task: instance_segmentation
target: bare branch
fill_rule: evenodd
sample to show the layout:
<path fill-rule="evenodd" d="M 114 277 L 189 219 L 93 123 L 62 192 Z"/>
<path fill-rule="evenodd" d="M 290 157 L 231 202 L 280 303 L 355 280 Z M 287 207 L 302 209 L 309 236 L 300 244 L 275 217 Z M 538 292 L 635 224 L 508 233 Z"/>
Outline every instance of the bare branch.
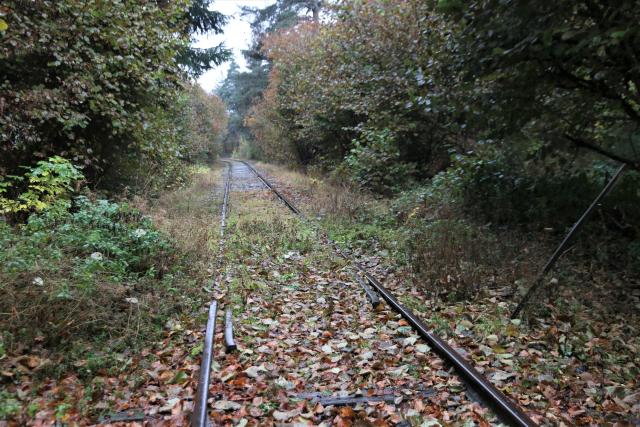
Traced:
<path fill-rule="evenodd" d="M 640 171 L 640 161 L 635 161 L 628 159 L 624 158 L 601 147 L 581 139 L 565 133 L 564 137 L 575 145 L 579 147 L 587 149 L 598 153 L 608 158 L 627 165 L 632 169 Z"/>

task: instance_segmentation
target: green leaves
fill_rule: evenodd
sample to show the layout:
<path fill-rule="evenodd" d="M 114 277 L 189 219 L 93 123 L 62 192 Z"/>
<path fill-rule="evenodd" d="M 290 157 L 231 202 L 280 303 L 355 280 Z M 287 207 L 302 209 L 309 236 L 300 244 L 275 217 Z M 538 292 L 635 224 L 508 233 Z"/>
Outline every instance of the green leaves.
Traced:
<path fill-rule="evenodd" d="M 84 178 L 81 172 L 67 160 L 58 156 L 54 156 L 45 161 L 40 161 L 34 168 L 24 167 L 27 171 L 24 176 L 8 176 L 4 178 L 0 177 L 0 214 L 7 214 L 16 215 L 33 211 L 37 212 L 49 209 L 56 211 L 68 207 L 67 197 L 73 189 L 71 184 Z M 18 194 L 14 197 L 7 197 L 8 192 Z M 26 189 L 21 189 L 20 183 L 27 183 Z"/>
<path fill-rule="evenodd" d="M 468 83 L 461 87 L 460 95 L 470 100 L 477 119 L 469 122 L 477 132 L 499 138 L 523 133 L 553 142 L 555 148 L 564 148 L 562 137 L 567 134 L 628 158 L 633 156 L 633 143 L 620 144 L 621 139 L 629 141 L 630 131 L 640 118 L 636 95 L 628 85 L 640 78 L 637 67 L 630 66 L 629 58 L 639 55 L 637 22 L 640 18 L 636 1 L 622 1 L 614 4 L 604 1 L 587 2 L 583 1 L 553 4 L 519 1 L 507 3 L 495 0 L 483 0 L 472 5 L 452 19 L 455 37 L 460 45 L 458 70 Z M 487 119 L 492 120 L 492 126 L 486 126 Z"/>
<path fill-rule="evenodd" d="M 0 122 L 0 169 L 4 173 L 16 173 L 17 165 L 30 164 L 54 154 L 61 154 L 84 166 L 88 179 L 101 178 L 102 185 L 131 184 L 128 179 L 139 169 L 151 169 L 156 165 L 177 159 L 166 154 L 182 150 L 166 150 L 167 140 L 174 144 L 179 137 L 175 123 L 164 119 L 172 114 L 180 115 L 176 99 L 182 92 L 185 73 L 175 59 L 188 48 L 190 30 L 186 5 L 208 3 L 204 1 L 159 3 L 150 1 L 145 7 L 120 0 L 105 2 L 98 0 L 62 0 L 54 2 L 21 3 L 0 8 L 0 17 L 11 23 L 10 38 L 0 49 L 3 65 L 0 76 L 3 83 Z M 211 29 L 211 16 L 221 17 L 214 12 L 205 11 L 204 29 Z M 142 131 L 150 120 L 154 122 L 154 134 Z M 104 177 L 106 171 L 113 171 L 111 176 Z"/>
<path fill-rule="evenodd" d="M 396 137 L 388 128 L 380 131 L 365 129 L 361 131 L 360 139 L 353 141 L 353 147 L 345 158 L 345 162 L 349 167 L 352 174 L 362 186 L 379 193 L 387 194 L 396 189 L 400 183 L 405 183 L 413 170 L 414 165 L 402 161 Z"/>
<path fill-rule="evenodd" d="M 387 166 L 376 172 L 382 177 L 396 161 L 396 175 L 405 177 L 415 171 L 405 164 L 416 162 L 426 168 L 444 156 L 443 147 L 449 122 L 446 87 L 455 80 L 442 67 L 448 48 L 445 44 L 447 35 L 442 18 L 436 15 L 431 4 L 417 1 L 393 2 L 345 2 L 334 9 L 335 19 L 324 25 L 304 23 L 288 30 L 274 33 L 265 39 L 263 51 L 275 65 L 268 88 L 244 121 L 251 129 L 259 146 L 267 157 L 286 162 L 296 158 L 303 163 L 318 163 L 329 168 L 346 159 L 355 147 L 365 157 L 364 151 L 354 145 L 353 140 L 367 139 L 362 129 L 383 133 L 387 130 L 394 134 L 394 148 L 385 154 L 377 148 L 368 153 Z M 372 186 L 386 192 L 388 185 L 380 183 Z M 354 172 L 354 176 L 361 177 L 361 172 Z"/>

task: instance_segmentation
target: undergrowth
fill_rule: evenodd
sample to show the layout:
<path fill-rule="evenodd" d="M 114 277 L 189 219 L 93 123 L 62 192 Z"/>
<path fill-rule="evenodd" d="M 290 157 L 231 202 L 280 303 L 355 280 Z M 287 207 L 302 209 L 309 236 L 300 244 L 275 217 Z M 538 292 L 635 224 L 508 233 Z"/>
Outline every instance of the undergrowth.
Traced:
<path fill-rule="evenodd" d="M 620 193 L 613 192 L 607 200 L 608 208 L 599 210 L 547 277 L 521 319 L 510 319 L 510 314 L 570 225 L 558 226 L 558 219 L 547 228 L 542 222 L 521 225 L 490 222 L 488 217 L 473 211 L 457 185 L 467 181 L 452 179 L 446 172 L 423 184 L 406 190 L 390 199 L 377 199 L 341 183 L 336 184 L 325 178 L 305 176 L 271 167 L 264 167 L 279 179 L 280 186 L 309 217 L 320 218 L 323 227 L 350 255 L 361 260 L 378 277 L 440 337 L 453 340 L 466 356 L 484 369 L 489 366 L 496 370 L 490 378 L 504 391 L 532 410 L 539 411 L 554 424 L 575 424 L 576 417 L 584 424 L 597 425 L 628 421 L 637 412 L 638 342 L 639 272 L 638 268 L 637 235 L 630 231 L 625 237 L 608 227 L 613 223 L 625 226 L 633 215 L 616 204 Z M 634 176 L 613 191 L 628 192 Z M 626 212 L 625 221 L 616 221 L 616 212 Z M 573 418 L 565 416 L 574 407 L 580 408 Z M 532 206 L 541 201 L 531 200 Z"/>
<path fill-rule="evenodd" d="M 153 334 L 168 316 L 192 304 L 190 300 L 179 292 L 179 288 L 186 285 L 183 271 L 177 266 L 178 255 L 166 236 L 161 235 L 149 220 L 125 203 L 117 203 L 80 196 L 75 199 L 71 210 L 61 214 L 47 212 L 31 216 L 26 224 L 14 228 L 0 223 L 0 290 L 4 296 L 0 304 L 2 315 L 3 342 L 8 351 L 17 351 L 21 345 L 37 342 L 49 349 L 68 348 L 82 341 L 135 344 L 139 335 Z"/>
<path fill-rule="evenodd" d="M 214 219 L 219 207 L 219 196 L 214 191 L 219 173 L 204 167 L 190 170 L 192 181 L 185 188 L 161 195 L 153 204 L 138 199 L 133 202 L 101 200 L 90 193 L 73 198 L 68 209 L 53 209 L 31 214 L 25 224 L 13 225 L 0 221 L 0 317 L 0 364 L 5 390 L 0 396 L 0 420 L 20 416 L 29 418 L 29 384 L 34 383 L 30 393 L 36 396 L 38 387 L 63 378 L 75 378 L 86 384 L 88 394 L 72 407 L 59 407 L 55 413 L 61 417 L 70 410 L 84 412 L 92 410 L 83 403 L 85 398 L 90 400 L 95 378 L 126 373 L 138 385 L 136 370 L 151 361 L 134 357 L 161 340 L 168 324 L 175 320 L 192 319 L 203 305 L 206 282 L 211 274 L 211 256 L 219 241 Z M 45 398 L 57 399 L 55 394 Z"/>

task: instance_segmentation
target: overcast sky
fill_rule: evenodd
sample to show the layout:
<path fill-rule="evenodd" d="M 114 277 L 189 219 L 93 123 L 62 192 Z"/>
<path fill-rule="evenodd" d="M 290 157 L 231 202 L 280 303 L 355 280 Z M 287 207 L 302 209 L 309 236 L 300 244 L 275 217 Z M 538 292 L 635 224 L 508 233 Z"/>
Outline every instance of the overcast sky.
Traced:
<path fill-rule="evenodd" d="M 213 9 L 219 11 L 228 16 L 228 22 L 224 29 L 224 34 L 205 36 L 200 36 L 194 46 L 202 48 L 211 47 L 215 46 L 222 42 L 229 48 L 232 49 L 236 62 L 242 66 L 246 64 L 240 50 L 246 49 L 251 41 L 251 32 L 249 23 L 250 17 L 240 18 L 240 6 L 251 6 L 263 8 L 273 3 L 276 0 L 215 0 L 212 5 Z M 225 78 L 229 65 L 229 61 L 204 74 L 198 79 L 198 83 L 208 92 L 212 91 Z"/>

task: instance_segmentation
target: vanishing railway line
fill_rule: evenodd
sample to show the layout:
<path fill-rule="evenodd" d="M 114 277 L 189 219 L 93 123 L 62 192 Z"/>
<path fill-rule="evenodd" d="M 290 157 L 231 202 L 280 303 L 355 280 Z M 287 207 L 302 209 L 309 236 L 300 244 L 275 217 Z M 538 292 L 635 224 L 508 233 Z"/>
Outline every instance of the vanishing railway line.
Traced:
<path fill-rule="evenodd" d="M 535 422 L 521 409 L 464 359 L 464 357 L 443 340 L 431 332 L 425 323 L 409 309 L 401 304 L 393 294 L 361 265 L 344 254 L 337 245 L 327 239 L 325 243 L 340 256 L 347 260 L 362 277 L 356 275 L 356 280 L 366 292 L 367 297 L 374 306 L 380 304 L 380 296 L 393 311 L 403 317 L 418 335 L 427 342 L 440 357 L 454 368 L 467 387 L 473 390 L 484 404 L 494 410 L 502 422 L 517 426 L 536 426 Z M 207 402 L 215 332 L 215 319 L 219 301 L 213 301 L 210 305 L 197 395 L 194 404 L 194 413 L 192 419 L 192 426 L 205 426 L 210 425 Z M 222 254 L 229 195 L 232 184 L 232 170 L 235 165 L 240 171 L 243 179 L 247 180 L 247 170 L 260 180 L 261 184 L 272 192 L 294 214 L 306 220 L 300 210 L 280 192 L 261 174 L 249 163 L 242 161 L 227 161 L 228 168 L 225 182 L 221 216 L 221 234 L 220 253 Z M 228 309 L 226 315 L 225 339 L 228 350 L 235 347 L 231 326 L 231 314 Z M 256 185 L 250 184 L 252 189 Z"/>

